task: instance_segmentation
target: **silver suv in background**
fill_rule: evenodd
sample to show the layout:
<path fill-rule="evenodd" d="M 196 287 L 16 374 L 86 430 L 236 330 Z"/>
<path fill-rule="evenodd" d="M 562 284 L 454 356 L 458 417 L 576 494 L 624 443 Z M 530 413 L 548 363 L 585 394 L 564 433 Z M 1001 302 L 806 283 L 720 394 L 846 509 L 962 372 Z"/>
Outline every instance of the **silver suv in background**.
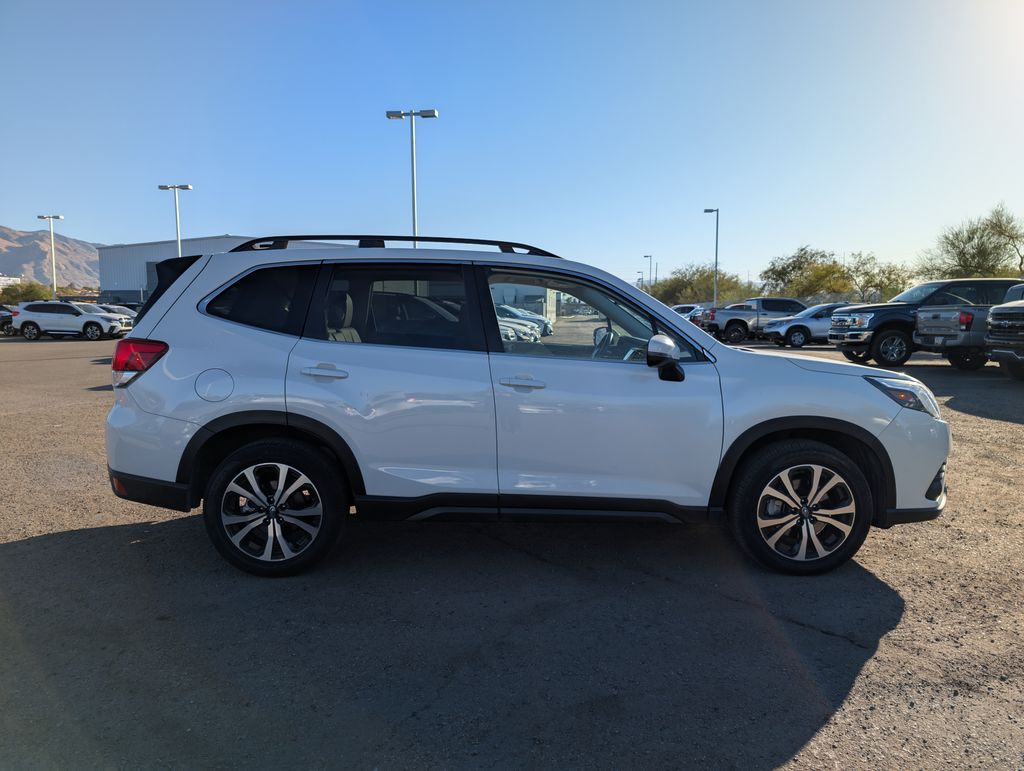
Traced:
<path fill-rule="evenodd" d="M 59 338 L 70 336 L 82 336 L 89 340 L 98 340 L 104 337 L 122 337 L 132 329 L 132 319 L 123 314 L 111 313 L 94 304 L 62 301 L 29 301 L 19 303 L 18 310 L 12 321 L 13 328 L 29 341 L 35 340 L 44 335 Z"/>
<path fill-rule="evenodd" d="M 849 302 L 814 305 L 795 315 L 785 317 L 771 321 L 764 326 L 763 336 L 778 345 L 799 348 L 810 343 L 827 343 L 832 313 L 847 306 Z"/>

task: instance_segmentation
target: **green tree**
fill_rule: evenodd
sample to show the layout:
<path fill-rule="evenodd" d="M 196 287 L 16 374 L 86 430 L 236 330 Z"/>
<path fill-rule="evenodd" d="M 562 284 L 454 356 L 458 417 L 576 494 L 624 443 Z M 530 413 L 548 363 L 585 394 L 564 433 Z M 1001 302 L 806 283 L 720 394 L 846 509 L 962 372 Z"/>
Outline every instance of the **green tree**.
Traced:
<path fill-rule="evenodd" d="M 852 295 L 861 302 L 871 302 L 887 300 L 907 287 L 913 278 L 914 272 L 904 265 L 893 263 L 882 263 L 873 253 L 855 252 L 849 255 L 845 269 L 850 282 Z"/>
<path fill-rule="evenodd" d="M 0 303 L 13 305 L 18 303 L 36 300 L 53 299 L 53 293 L 50 288 L 40 283 L 33 281 L 11 285 L 6 287 L 0 292 Z"/>
<path fill-rule="evenodd" d="M 1003 242 L 1016 258 L 1018 274 L 1024 277 L 1024 223 L 1009 211 L 1001 202 L 990 213 L 985 221 L 985 225 L 995 239 Z"/>
<path fill-rule="evenodd" d="M 648 290 L 652 296 L 668 305 L 703 302 L 711 300 L 714 294 L 714 264 L 689 264 L 674 270 L 670 276 L 655 283 Z M 719 303 L 734 302 L 752 295 L 750 285 L 742 281 L 738 275 L 720 270 L 718 283 Z"/>
<path fill-rule="evenodd" d="M 798 297 L 806 297 L 818 294 L 843 294 L 851 291 L 851 283 L 848 275 L 843 266 L 835 257 L 834 253 L 818 249 L 805 245 L 797 249 L 793 254 L 773 258 L 767 267 L 760 275 L 765 293 L 790 295 Z"/>
<path fill-rule="evenodd" d="M 936 246 L 922 255 L 918 265 L 918 273 L 924 277 L 945 279 L 1002 276 L 1014 275 L 1014 251 L 1006 237 L 994 232 L 988 218 L 975 218 L 945 229 L 938 239 Z"/>

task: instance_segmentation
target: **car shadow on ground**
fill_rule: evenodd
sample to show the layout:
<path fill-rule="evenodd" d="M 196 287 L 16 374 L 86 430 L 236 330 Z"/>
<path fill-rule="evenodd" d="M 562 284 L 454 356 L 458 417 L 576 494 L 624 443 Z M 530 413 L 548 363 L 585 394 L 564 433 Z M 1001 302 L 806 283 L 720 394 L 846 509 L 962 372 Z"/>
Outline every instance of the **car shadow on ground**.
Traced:
<path fill-rule="evenodd" d="M 715 527 L 650 525 L 356 524 L 324 565 L 302 577 L 262 580 L 229 568 L 208 545 L 200 518 L 192 516 L 159 523 L 69 531 L 0 545 L 0 604 L 2 765 L 77 765 L 444 766 L 775 767 L 792 757 L 836 711 L 883 636 L 899 623 L 904 605 L 898 593 L 854 562 L 826 576 L 794 579 L 750 566 Z"/>
<path fill-rule="evenodd" d="M 995 365 L 991 363 L 975 371 L 962 371 L 950 366 L 930 366 L 910 363 L 899 369 L 923 382 L 939 397 L 951 397 L 945 402 L 945 406 L 956 411 L 980 417 L 1024 424 L 1024 384 L 1008 377 Z"/>

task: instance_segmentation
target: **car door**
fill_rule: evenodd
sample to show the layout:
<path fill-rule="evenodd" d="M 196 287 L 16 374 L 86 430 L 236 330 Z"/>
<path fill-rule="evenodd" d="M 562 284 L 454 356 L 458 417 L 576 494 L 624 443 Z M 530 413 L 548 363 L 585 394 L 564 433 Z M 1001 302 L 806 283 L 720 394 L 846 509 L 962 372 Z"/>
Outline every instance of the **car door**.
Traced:
<path fill-rule="evenodd" d="M 53 307 L 52 326 L 53 331 L 59 331 L 69 333 L 80 333 L 82 330 L 82 325 L 80 320 L 81 312 L 69 305 L 58 305 Z"/>
<path fill-rule="evenodd" d="M 410 499 L 436 495 L 438 506 L 458 507 L 464 503 L 480 504 L 482 495 L 496 506 L 497 484 L 494 401 L 480 314 L 475 294 L 467 291 L 466 268 L 460 264 L 425 264 L 421 262 L 364 264 L 340 262 L 326 265 L 314 294 L 304 334 L 289 356 L 286 399 L 289 415 L 302 415 L 328 424 L 350 447 L 362 474 L 367 499 Z"/>
<path fill-rule="evenodd" d="M 497 420 L 498 480 L 502 515 L 516 514 L 520 509 L 557 508 L 615 510 L 640 506 L 658 510 L 657 501 L 696 507 L 706 506 L 721 450 L 722 409 L 717 368 L 680 334 L 672 333 L 683 349 L 684 382 L 661 380 L 657 370 L 646 365 L 646 343 L 654 332 L 670 329 L 615 290 L 573 274 L 547 270 L 488 267 L 480 278 L 481 291 L 488 294 L 492 305 L 502 303 L 529 308 L 554 321 L 554 332 L 538 342 L 500 340 L 493 310 L 482 297 L 492 350 L 490 360 Z"/>

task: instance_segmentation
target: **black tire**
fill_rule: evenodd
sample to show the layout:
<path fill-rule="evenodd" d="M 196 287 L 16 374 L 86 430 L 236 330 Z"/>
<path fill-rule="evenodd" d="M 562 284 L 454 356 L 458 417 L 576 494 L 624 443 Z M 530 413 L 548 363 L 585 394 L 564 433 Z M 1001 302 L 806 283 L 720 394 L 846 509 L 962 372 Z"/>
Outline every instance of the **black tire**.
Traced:
<path fill-rule="evenodd" d="M 841 352 L 846 359 L 854 363 L 860 364 L 864 364 L 868 363 L 871 357 L 870 351 L 864 351 L 860 352 L 849 350 L 842 350 Z"/>
<path fill-rule="evenodd" d="M 800 348 L 810 342 L 810 333 L 808 329 L 800 326 L 789 328 L 786 335 L 786 344 L 794 348 Z"/>
<path fill-rule="evenodd" d="M 239 449 L 223 460 L 210 478 L 204 497 L 204 519 L 208 535 L 218 552 L 235 567 L 258 576 L 276 577 L 300 573 L 325 556 L 341 535 L 350 504 L 349 491 L 337 466 L 321 451 L 303 442 L 287 439 L 256 441 Z M 299 475 L 304 475 L 310 484 L 297 487 L 286 501 L 274 500 L 279 464 L 290 468 L 285 484 L 287 489 L 300 483 Z M 263 500 L 239 495 L 228 490 L 234 481 L 244 493 L 252 488 L 244 473 L 251 468 Z M 222 516 L 237 518 L 244 522 L 225 522 Z M 320 514 L 301 514 L 315 509 L 318 501 Z M 275 508 L 286 503 L 281 512 Z M 316 528 L 314 535 L 307 531 Z"/>
<path fill-rule="evenodd" d="M 762 564 L 777 571 L 798 575 L 820 574 L 835 569 L 854 556 L 866 538 L 874 513 L 874 504 L 870 487 L 862 471 L 848 456 L 828 445 L 813 440 L 794 439 L 779 441 L 759 450 L 745 461 L 737 471 L 728 505 L 728 524 L 733 536 L 746 553 Z M 823 467 L 820 477 L 821 487 L 827 486 L 833 473 L 841 478 L 824 496 L 825 507 L 811 510 L 808 499 L 806 518 L 802 508 L 798 510 L 763 492 L 785 471 L 792 472 L 793 488 L 799 494 L 808 493 L 813 477 L 812 464 Z M 851 501 L 854 507 L 853 514 L 843 514 L 837 525 L 828 525 L 823 518 L 825 510 L 845 508 Z M 782 520 L 778 527 L 761 526 L 765 520 L 774 518 Z M 805 560 L 798 559 L 801 543 L 806 541 Z M 823 546 L 823 556 L 818 554 L 814 539 Z M 810 536 L 806 528 L 814 528 L 814 537 Z M 786 520 L 795 517 L 787 527 Z M 767 541 L 776 538 L 774 546 Z"/>
<path fill-rule="evenodd" d="M 948 360 L 952 366 L 960 370 L 971 371 L 977 370 L 985 366 L 988 360 L 986 355 L 982 352 L 978 351 L 959 351 L 953 352 L 947 355 Z"/>
<path fill-rule="evenodd" d="M 1007 361 L 1000 361 L 1000 367 L 1003 373 L 1007 375 L 1012 379 L 1024 381 L 1024 363 L 1011 362 Z"/>
<path fill-rule="evenodd" d="M 748 336 L 748 328 L 741 322 L 731 322 L 726 327 L 724 333 L 724 340 L 730 344 L 738 344 L 746 340 Z"/>
<path fill-rule="evenodd" d="M 21 333 L 23 338 L 29 341 L 34 341 L 39 339 L 42 333 L 38 325 L 33 322 L 26 322 L 21 325 Z"/>
<path fill-rule="evenodd" d="M 83 328 L 82 334 L 87 339 L 91 341 L 96 341 L 101 339 L 103 335 L 102 327 L 98 324 L 94 322 L 87 322 Z"/>
<path fill-rule="evenodd" d="M 871 356 L 880 366 L 887 367 L 902 366 L 912 355 L 912 343 L 910 335 L 904 331 L 897 329 L 888 329 L 876 334 L 873 339 L 871 346 Z"/>

